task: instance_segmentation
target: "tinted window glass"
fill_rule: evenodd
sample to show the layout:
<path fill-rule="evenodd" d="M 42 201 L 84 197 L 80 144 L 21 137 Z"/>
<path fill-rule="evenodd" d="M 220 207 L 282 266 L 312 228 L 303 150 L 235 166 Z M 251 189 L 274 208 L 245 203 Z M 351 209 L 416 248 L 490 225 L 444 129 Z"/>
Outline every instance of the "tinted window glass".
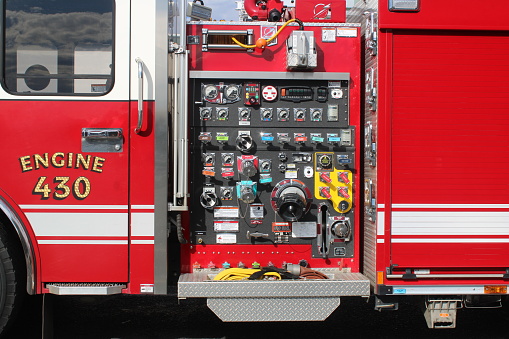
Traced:
<path fill-rule="evenodd" d="M 4 27 L 5 32 L 4 49 L 4 85 L 9 92 L 20 93 L 55 95 L 53 94 L 103 94 L 109 90 L 113 81 L 113 1 L 101 0 L 5 0 Z"/>

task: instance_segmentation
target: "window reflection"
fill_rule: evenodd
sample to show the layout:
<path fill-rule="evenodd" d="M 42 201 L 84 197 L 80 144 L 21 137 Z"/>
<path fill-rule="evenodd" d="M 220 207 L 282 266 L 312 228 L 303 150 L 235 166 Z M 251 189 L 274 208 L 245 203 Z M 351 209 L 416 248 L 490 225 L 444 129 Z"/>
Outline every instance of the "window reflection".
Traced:
<path fill-rule="evenodd" d="M 33 1 L 6 0 L 4 20 L 5 38 L 4 42 L 5 58 L 4 63 L 5 85 L 11 92 L 37 94 L 102 94 L 110 90 L 113 74 L 112 50 L 113 32 L 113 1 L 89 0 L 85 2 L 73 0 Z"/>

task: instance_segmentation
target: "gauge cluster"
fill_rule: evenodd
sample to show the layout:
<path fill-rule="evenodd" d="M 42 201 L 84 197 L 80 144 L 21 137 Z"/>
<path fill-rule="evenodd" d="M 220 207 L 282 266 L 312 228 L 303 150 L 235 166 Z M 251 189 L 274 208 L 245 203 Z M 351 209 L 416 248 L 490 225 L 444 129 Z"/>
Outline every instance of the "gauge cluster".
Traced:
<path fill-rule="evenodd" d="M 191 242 L 197 244 L 312 244 L 312 257 L 329 258 L 353 257 L 355 193 L 354 182 L 357 175 L 355 164 L 355 128 L 349 124 L 349 81 L 266 79 L 199 79 L 192 80 L 192 97 L 190 145 L 191 173 Z"/>

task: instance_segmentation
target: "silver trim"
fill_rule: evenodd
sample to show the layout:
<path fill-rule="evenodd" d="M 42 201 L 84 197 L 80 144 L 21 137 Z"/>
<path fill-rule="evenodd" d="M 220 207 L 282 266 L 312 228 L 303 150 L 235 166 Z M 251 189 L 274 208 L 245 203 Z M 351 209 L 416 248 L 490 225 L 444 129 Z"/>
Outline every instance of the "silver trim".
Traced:
<path fill-rule="evenodd" d="M 155 97 L 154 146 L 155 157 L 154 166 L 154 251 L 154 294 L 167 294 L 167 237 L 168 171 L 169 166 L 168 125 L 168 56 L 167 52 L 168 48 L 168 1 L 164 0 L 157 0 L 155 6 L 156 6 L 155 17 L 156 30 L 155 39 L 155 58 L 154 93 Z"/>
<path fill-rule="evenodd" d="M 461 285 L 439 286 L 432 286 L 428 285 L 424 286 L 408 285 L 401 285 L 399 286 L 392 286 L 393 290 L 392 294 L 386 294 L 389 295 L 485 295 L 484 289 L 484 285 Z M 394 293 L 395 291 L 398 293 Z"/>
<path fill-rule="evenodd" d="M 135 59 L 138 67 L 138 119 L 137 126 L 134 131 L 137 135 L 138 134 L 140 133 L 143 122 L 143 62 L 139 57 Z"/>
<path fill-rule="evenodd" d="M 57 295 L 107 295 L 118 294 L 122 293 L 122 289 L 126 289 L 126 285 L 120 284 L 107 284 L 95 283 L 85 284 L 63 283 L 54 283 L 52 284 L 48 284 L 45 286 L 49 289 L 49 293 Z"/>
<path fill-rule="evenodd" d="M 257 72 L 253 71 L 249 72 L 227 71 L 189 71 L 189 77 L 197 79 L 204 78 L 231 79 L 277 79 L 300 80 L 328 80 L 332 81 L 343 80 L 350 80 L 350 73 L 332 72 Z"/>
<path fill-rule="evenodd" d="M 237 26 L 266 26 L 268 25 L 281 26 L 285 23 L 281 22 L 282 23 L 257 22 L 247 22 L 225 21 L 192 21 L 187 23 L 189 25 L 214 25 Z M 308 23 L 304 23 L 304 27 L 360 27 L 363 26 L 359 23 Z M 290 24 L 289 27 L 297 27 L 298 24 Z"/>
<path fill-rule="evenodd" d="M 419 279 L 423 279 L 452 278 L 459 278 L 457 279 L 464 278 L 497 278 L 501 279 L 504 278 L 504 274 L 416 274 L 415 277 Z M 386 276 L 389 279 L 401 279 L 403 278 L 403 274 L 390 274 Z"/>
<path fill-rule="evenodd" d="M 24 253 L 26 265 L 27 275 L 26 289 L 28 294 L 35 294 L 35 275 L 36 269 L 34 248 L 31 242 L 25 226 L 21 221 L 18 215 L 14 211 L 10 205 L 0 196 L 0 209 L 3 211 L 14 227 L 19 237 Z"/>

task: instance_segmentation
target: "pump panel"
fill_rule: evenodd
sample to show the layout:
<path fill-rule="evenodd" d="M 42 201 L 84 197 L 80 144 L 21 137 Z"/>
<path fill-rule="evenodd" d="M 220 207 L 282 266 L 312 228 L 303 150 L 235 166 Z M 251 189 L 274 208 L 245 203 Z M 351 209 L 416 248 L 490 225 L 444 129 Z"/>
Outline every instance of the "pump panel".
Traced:
<path fill-rule="evenodd" d="M 191 80 L 192 91 L 190 117 L 191 201 L 190 240 L 192 244 L 311 244 L 313 258 L 354 257 L 354 198 L 353 184 L 356 173 L 354 158 L 354 127 L 349 124 L 350 80 L 301 80 L 264 77 L 260 79 L 229 79 L 207 78 L 202 75 Z"/>

